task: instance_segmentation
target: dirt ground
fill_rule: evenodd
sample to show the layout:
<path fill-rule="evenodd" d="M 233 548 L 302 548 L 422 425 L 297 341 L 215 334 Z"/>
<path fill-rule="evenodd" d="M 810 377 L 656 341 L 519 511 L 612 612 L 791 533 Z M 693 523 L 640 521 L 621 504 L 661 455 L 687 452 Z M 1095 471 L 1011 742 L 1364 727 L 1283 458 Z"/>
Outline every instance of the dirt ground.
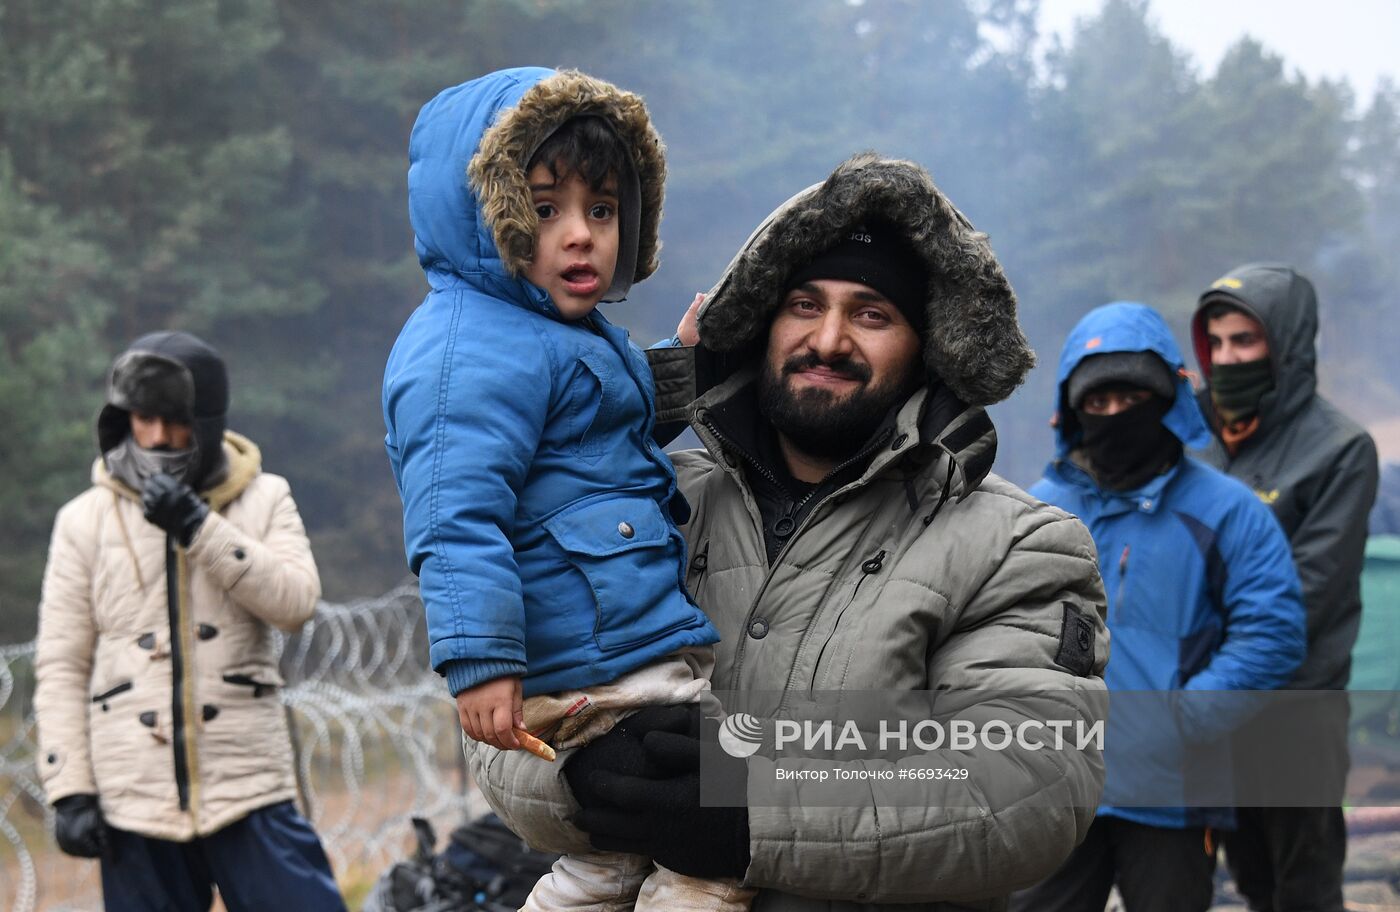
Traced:
<path fill-rule="evenodd" d="M 1349 912 L 1400 912 L 1400 830 L 1351 835 L 1349 842 L 1345 895 Z M 37 856 L 40 891 L 38 909 L 97 910 L 98 885 L 95 863 L 69 859 L 54 851 Z M 356 909 L 375 879 L 389 863 L 388 855 L 397 854 L 387 843 L 397 840 L 386 840 L 386 844 L 373 860 L 338 865 L 337 875 L 352 910 Z M 1243 912 L 1245 906 L 1224 873 L 1223 864 L 1217 883 L 1216 912 Z M 326 817 L 331 819 L 354 814 L 342 795 L 327 795 Z M 0 862 L 0 896 L 14 887 L 3 884 L 15 874 L 12 857 Z M 408 821 L 403 820 L 402 852 L 406 855 L 412 842 Z M 440 834 L 445 834 L 450 827 L 451 820 L 438 821 Z M 1108 906 L 1108 912 L 1123 912 L 1115 897 Z M 224 912 L 222 905 L 216 902 L 214 912 Z"/>

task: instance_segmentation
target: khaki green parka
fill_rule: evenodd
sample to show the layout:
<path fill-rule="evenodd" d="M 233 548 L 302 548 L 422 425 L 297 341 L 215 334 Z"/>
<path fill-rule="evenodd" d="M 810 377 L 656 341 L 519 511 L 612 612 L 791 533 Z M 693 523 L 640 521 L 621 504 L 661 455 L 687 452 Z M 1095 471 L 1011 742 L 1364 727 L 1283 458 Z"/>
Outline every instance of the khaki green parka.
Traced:
<path fill-rule="evenodd" d="M 716 690 L 782 692 L 977 690 L 1044 692 L 1086 726 L 1102 719 L 1108 705 L 1102 675 L 1109 654 L 1103 591 L 1092 540 L 1081 522 L 992 474 L 997 434 L 982 405 L 1005 398 L 1034 362 L 1015 318 L 1015 299 L 988 246 L 915 164 L 861 155 L 783 205 L 756 230 L 709 296 L 698 317 L 702 342 L 728 359 L 713 388 L 691 401 L 697 385 L 687 349 L 655 351 L 659 422 L 684 416 L 705 447 L 673 454 L 681 490 L 690 503 L 688 587 L 720 632 L 713 683 Z M 821 497 L 770 565 L 745 457 L 724 432 L 727 411 L 752 413 L 758 356 L 787 274 L 795 263 L 842 238 L 859 218 L 894 218 L 930 266 L 928 383 L 888 417 L 864 449 L 868 459 L 859 475 Z M 1069 747 L 1037 751 L 1024 765 L 990 757 L 974 774 L 998 781 L 999 807 L 884 806 L 873 789 L 868 807 L 804 807 L 799 786 L 785 796 L 755 775 L 748 778 L 751 863 L 744 882 L 759 889 L 754 912 L 830 912 L 890 907 L 921 912 L 1004 908 L 1007 894 L 1052 874 L 1088 830 L 1104 779 L 1101 754 Z M 469 768 L 488 800 L 512 828 L 540 848 L 586 852 L 587 842 L 568 820 L 578 810 L 561 772 L 568 754 L 557 764 L 468 742 Z M 689 404 L 667 413 L 666 401 Z"/>

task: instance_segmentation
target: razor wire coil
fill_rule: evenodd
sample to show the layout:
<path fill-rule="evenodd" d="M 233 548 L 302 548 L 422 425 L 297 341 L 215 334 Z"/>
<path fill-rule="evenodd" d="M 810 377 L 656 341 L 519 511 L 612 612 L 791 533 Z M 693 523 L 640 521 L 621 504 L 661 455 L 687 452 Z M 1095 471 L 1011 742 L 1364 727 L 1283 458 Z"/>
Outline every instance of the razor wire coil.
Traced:
<path fill-rule="evenodd" d="M 318 832 L 340 882 L 353 894 L 405 853 L 409 816 L 426 817 L 449 827 L 467 813 L 469 800 L 456 711 L 445 687 L 427 665 L 428 636 L 416 584 L 406 583 L 380 596 L 341 604 L 321 602 L 313 618 L 296 635 L 277 634 L 281 643 L 282 699 L 292 724 L 301 807 Z M 38 748 L 33 708 L 35 643 L 0 645 L 0 908 L 21 912 L 87 912 L 101 908 L 97 864 L 61 854 L 52 840 L 53 816 L 36 771 Z"/>

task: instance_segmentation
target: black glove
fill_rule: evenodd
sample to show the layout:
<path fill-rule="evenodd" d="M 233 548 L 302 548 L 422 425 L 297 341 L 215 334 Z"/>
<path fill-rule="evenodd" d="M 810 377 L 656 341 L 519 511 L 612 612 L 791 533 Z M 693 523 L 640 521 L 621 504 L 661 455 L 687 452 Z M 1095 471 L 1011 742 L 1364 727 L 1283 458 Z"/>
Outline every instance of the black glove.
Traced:
<path fill-rule="evenodd" d="M 605 803 L 584 806 L 574 822 L 587 833 L 594 848 L 644 855 L 679 873 L 702 878 L 742 878 L 750 864 L 748 812 L 746 807 L 701 807 L 699 770 L 703 743 L 709 745 L 704 754 L 708 774 L 725 783 L 743 785 L 747 780 L 747 764 L 717 749 L 714 720 L 703 720 L 707 737 L 702 739 L 699 732 L 652 731 L 643 736 L 644 761 L 641 773 L 620 773 L 602 768 L 589 774 L 586 790 Z M 719 771 L 711 764 L 724 764 Z"/>
<path fill-rule="evenodd" d="M 158 473 L 147 480 L 142 492 L 142 498 L 145 518 L 174 537 L 183 546 L 188 546 L 208 514 L 208 505 L 186 484 L 165 473 Z"/>
<path fill-rule="evenodd" d="M 77 794 L 62 798 L 55 802 L 55 836 L 60 849 L 65 853 L 74 857 L 93 858 L 100 856 L 107 850 L 106 824 L 101 811 L 97 796 L 92 794 Z"/>
<path fill-rule="evenodd" d="M 697 705 L 684 705 L 647 707 L 628 717 L 601 736 L 576 751 L 562 770 L 574 796 L 583 809 L 614 806 L 602 797 L 593 786 L 593 775 L 601 771 L 629 776 L 662 776 L 666 773 L 648 762 L 642 739 L 651 732 L 698 733 L 701 716 Z"/>

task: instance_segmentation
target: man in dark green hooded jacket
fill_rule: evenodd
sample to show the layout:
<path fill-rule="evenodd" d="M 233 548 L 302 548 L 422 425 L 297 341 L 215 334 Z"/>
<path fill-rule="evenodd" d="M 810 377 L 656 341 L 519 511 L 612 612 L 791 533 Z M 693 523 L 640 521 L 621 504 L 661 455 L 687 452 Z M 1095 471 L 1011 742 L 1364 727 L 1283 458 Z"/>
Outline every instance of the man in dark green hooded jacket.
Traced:
<path fill-rule="evenodd" d="M 1377 491 L 1378 468 L 1375 444 L 1363 428 L 1316 393 L 1317 298 L 1312 282 L 1284 264 L 1250 263 L 1229 271 L 1202 295 L 1191 326 L 1194 348 L 1208 386 L 1201 398 L 1217 439 L 1213 460 L 1228 473 L 1246 482 L 1273 510 L 1290 541 L 1307 611 L 1308 654 L 1287 687 L 1294 690 L 1332 691 L 1345 689 L 1361 615 L 1360 582 L 1368 518 Z M 1240 808 L 1237 830 L 1224 838 L 1228 864 L 1252 910 L 1330 912 L 1343 909 L 1342 874 L 1347 837 L 1339 806 Z M 1312 732 L 1297 748 L 1314 752 L 1317 768 L 1336 770 L 1347 765 L 1346 713 L 1331 713 L 1332 729 Z"/>

